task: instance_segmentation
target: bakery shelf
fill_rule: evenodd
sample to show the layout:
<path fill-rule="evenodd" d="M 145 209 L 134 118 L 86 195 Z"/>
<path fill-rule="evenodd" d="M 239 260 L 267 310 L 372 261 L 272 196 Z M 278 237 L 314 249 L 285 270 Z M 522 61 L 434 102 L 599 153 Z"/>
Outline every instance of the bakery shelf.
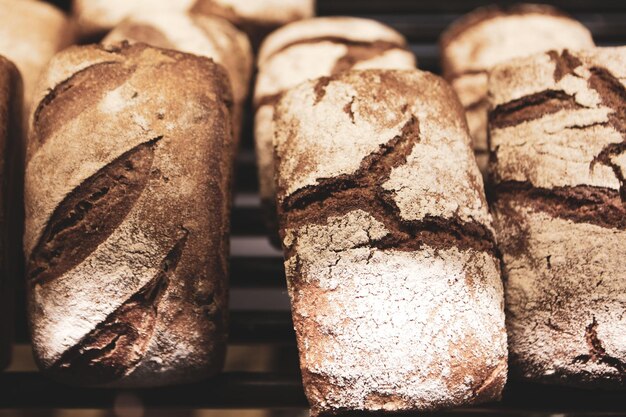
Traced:
<path fill-rule="evenodd" d="M 187 409 L 218 408 L 256 409 L 305 408 L 306 404 L 297 367 L 290 360 L 284 360 L 290 367 L 278 366 L 271 372 L 227 372 L 209 380 L 195 384 L 153 389 L 127 391 L 70 387 L 55 383 L 36 372 L 0 372 L 0 409 L 20 409 L 91 408 L 110 409 L 120 394 L 134 396 L 147 408 L 183 408 Z M 231 287 L 237 290 L 261 290 L 285 292 L 285 281 L 280 252 L 272 249 L 265 239 L 266 231 L 257 191 L 257 173 L 249 119 L 237 161 L 235 200 L 232 219 L 233 247 L 246 248 L 231 255 Z M 407 37 L 418 59 L 420 69 L 440 72 L 437 38 L 447 25 L 462 14 L 492 2 L 481 0 L 318 0 L 319 15 L 353 15 L 373 17 L 394 27 Z M 626 415 L 626 395 L 622 392 L 585 391 L 576 389 L 528 384 L 510 381 L 502 402 L 466 409 L 453 410 L 436 415 L 441 416 L 534 416 L 560 415 L 575 416 Z M 295 339 L 289 310 L 275 311 L 269 310 L 237 310 L 230 313 L 230 344 L 251 347 L 271 344 L 279 349 L 278 360 L 296 357 Z M 589 27 L 599 45 L 626 44 L 626 1 L 606 0 L 554 0 L 547 2 L 563 9 Z M 17 343 L 28 343 L 26 321 L 22 302 L 15 339 Z M 66 10 L 71 0 L 53 0 Z M 499 4 L 514 4 L 518 1 L 500 1 Z"/>
<path fill-rule="evenodd" d="M 11 409 L 29 408 L 34 409 L 65 408 L 109 408 L 119 395 L 134 396 L 147 408 L 207 408 L 226 409 L 230 408 L 245 409 L 270 408 L 306 408 L 306 402 L 298 374 L 236 372 L 224 373 L 214 378 L 200 383 L 171 387 L 121 391 L 117 390 L 74 387 L 68 387 L 54 383 L 34 372 L 0 374 L 0 408 Z M 593 392 L 552 387 L 510 383 L 506 389 L 503 401 L 471 408 L 459 409 L 436 415 L 487 415 L 536 416 L 542 413 L 576 415 L 623 415 L 626 399 L 617 392 Z"/>

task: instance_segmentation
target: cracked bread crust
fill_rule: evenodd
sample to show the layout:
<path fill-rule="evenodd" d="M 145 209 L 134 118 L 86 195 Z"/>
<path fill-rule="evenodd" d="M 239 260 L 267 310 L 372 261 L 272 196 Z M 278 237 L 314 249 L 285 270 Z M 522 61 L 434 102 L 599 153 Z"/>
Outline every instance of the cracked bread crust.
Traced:
<path fill-rule="evenodd" d="M 124 41 L 139 42 L 162 48 L 172 49 L 207 57 L 224 66 L 228 74 L 233 89 L 234 105 L 233 121 L 234 121 L 235 138 L 239 140 L 245 102 L 247 98 L 252 70 L 253 58 L 251 46 L 246 35 L 226 20 L 213 16 L 206 16 L 195 13 L 179 13 L 157 11 L 143 13 L 129 17 L 116 26 L 103 40 L 102 44 L 114 44 Z"/>
<path fill-rule="evenodd" d="M 255 142 L 259 169 L 260 195 L 266 209 L 268 223 L 275 224 L 275 204 L 276 194 L 274 180 L 274 162 L 272 146 L 274 107 L 281 93 L 307 80 L 328 76 L 350 69 L 384 68 L 389 69 L 415 69 L 415 59 L 413 54 L 406 49 L 406 41 L 398 32 L 378 22 L 367 19 L 340 17 L 326 17 L 306 20 L 290 24 L 271 34 L 264 43 L 259 56 L 259 72 L 255 89 Z"/>
<path fill-rule="evenodd" d="M 488 72 L 493 66 L 511 59 L 549 50 L 572 49 L 577 50 L 595 46 L 590 33 L 583 25 L 550 6 L 545 5 L 524 4 L 505 9 L 494 7 L 480 8 L 457 21 L 441 37 L 442 63 L 445 78 L 451 83 L 466 110 L 471 135 L 478 155 L 488 153 L 487 134 L 487 115 L 489 107 L 487 95 Z M 485 171 L 486 166 L 480 169 Z"/>
<path fill-rule="evenodd" d="M 25 243 L 30 320 L 33 344 L 39 366 L 50 376 L 66 383 L 112 386 L 155 386 L 195 381 L 220 371 L 226 343 L 228 216 L 233 155 L 230 114 L 231 94 L 227 76 L 222 67 L 205 58 L 139 44 L 105 48 L 100 46 L 73 47 L 56 56 L 42 82 L 50 88 L 33 113 L 25 182 L 26 220 Z"/>
<path fill-rule="evenodd" d="M 0 370 L 5 368 L 8 364 L 10 359 L 12 338 L 14 322 L 14 298 L 16 280 L 20 273 L 20 250 L 23 219 L 21 201 L 23 201 L 21 189 L 23 168 L 18 161 L 23 160 L 22 152 L 23 142 L 21 128 L 22 97 L 23 93 L 21 77 L 16 66 L 6 58 L 0 56 L 0 176 L 1 180 L 0 185 Z"/>
<path fill-rule="evenodd" d="M 25 114 L 29 109 L 34 89 L 41 72 L 53 55 L 73 41 L 73 30 L 66 16 L 55 7 L 45 2 L 28 0 L 29 1 L 0 0 L 0 54 L 13 61 L 20 71 L 23 81 Z"/>
<path fill-rule="evenodd" d="M 354 411 L 431 410 L 498 399 L 506 379 L 507 355 L 503 308 L 503 292 L 490 217 L 486 205 L 480 174 L 472 157 L 468 132 L 457 98 L 443 80 L 426 72 L 369 70 L 347 72 L 301 84 L 285 94 L 277 105 L 275 147 L 277 166 L 278 201 L 286 269 L 306 393 L 314 415 Z"/>
<path fill-rule="evenodd" d="M 492 105 L 490 128 L 492 159 L 491 171 L 495 185 L 494 215 L 504 261 L 512 370 L 516 375 L 539 381 L 587 387 L 624 388 L 626 381 L 626 343 L 623 337 L 626 327 L 625 302 L 622 295 L 626 292 L 626 263 L 622 255 L 626 226 L 626 197 L 624 178 L 626 165 L 626 47 L 614 48 L 598 48 L 576 52 L 548 52 L 497 66 L 491 73 L 489 88 Z"/>

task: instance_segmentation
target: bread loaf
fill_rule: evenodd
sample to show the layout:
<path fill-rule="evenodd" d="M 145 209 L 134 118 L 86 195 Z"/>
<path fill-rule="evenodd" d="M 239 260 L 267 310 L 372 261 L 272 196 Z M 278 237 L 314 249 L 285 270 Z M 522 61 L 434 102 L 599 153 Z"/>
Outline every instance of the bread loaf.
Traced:
<path fill-rule="evenodd" d="M 224 66 L 228 73 L 233 90 L 234 104 L 233 115 L 235 138 L 239 140 L 243 114 L 243 107 L 247 98 L 251 78 L 253 56 L 250 44 L 245 34 L 241 32 L 226 20 L 216 17 L 212 17 L 189 13 L 163 12 L 158 11 L 142 13 L 126 19 L 112 30 L 103 40 L 103 44 L 114 44 L 122 41 L 141 42 L 158 47 L 177 50 L 211 58 L 216 62 Z"/>
<path fill-rule="evenodd" d="M 625 388 L 626 378 L 626 317 L 625 313 L 626 261 L 624 250 L 626 239 L 626 190 L 624 181 L 626 169 L 626 47 L 593 49 L 583 52 L 549 52 L 503 64 L 494 69 L 490 78 L 489 93 L 492 100 L 490 118 L 492 169 L 496 195 L 493 207 L 500 246 L 503 253 L 512 369 L 515 375 L 538 381 L 589 387 L 608 386 Z"/>
<path fill-rule="evenodd" d="M 488 70 L 495 65 L 507 60 L 553 49 L 582 49 L 594 46 L 590 32 L 581 24 L 548 5 L 522 4 L 506 9 L 495 7 L 481 8 L 465 16 L 450 27 L 441 38 L 442 64 L 445 78 L 450 81 L 465 108 L 476 155 L 481 171 L 485 172 L 488 158 L 487 131 L 487 114 L 488 110 L 487 87 Z"/>
<path fill-rule="evenodd" d="M 84 39 L 101 37 L 127 17 L 157 11 L 172 13 L 178 13 L 192 11 L 207 15 L 219 16 L 226 19 L 246 32 L 255 44 L 266 34 L 280 26 L 295 20 L 311 17 L 314 13 L 314 0 L 174 0 L 73 0 L 73 8 L 80 35 Z"/>
<path fill-rule="evenodd" d="M 73 38 L 73 31 L 66 17 L 62 12 L 46 2 L 34 0 L 0 0 L 0 54 L 14 62 L 20 71 L 24 82 L 25 106 L 28 111 L 32 98 L 32 94 L 42 70 L 54 54 L 72 42 Z"/>
<path fill-rule="evenodd" d="M 417 71 L 369 70 L 347 72 L 301 84 L 285 93 L 276 108 L 276 132 L 274 140 L 277 162 L 278 209 L 285 255 L 285 266 L 306 394 L 315 415 L 351 411 L 431 410 L 498 399 L 506 378 L 507 364 L 506 334 L 504 326 L 503 293 L 490 216 L 488 212 L 481 176 L 473 159 L 462 107 L 445 81 L 431 74 Z"/>
<path fill-rule="evenodd" d="M 253 1 L 245 0 L 196 0 L 193 10 L 201 13 L 219 16 L 225 18 L 246 32 L 249 36 L 255 48 L 259 46 L 264 37 L 279 27 L 298 20 L 310 18 L 315 15 L 315 0 L 257 0 Z"/>
<path fill-rule="evenodd" d="M 27 275 L 32 342 L 39 366 L 54 378 L 67 383 L 115 386 L 151 386 L 190 382 L 219 372 L 225 351 L 227 307 L 227 271 L 230 189 L 233 156 L 230 113 L 231 92 L 225 71 L 207 58 L 139 45 L 110 48 L 98 46 L 72 47 L 55 57 L 42 81 L 49 89 L 32 116 L 25 181 L 26 225 L 24 246 L 28 262 Z"/>
<path fill-rule="evenodd" d="M 14 64 L 0 55 L 0 179 L 0 246 L 0 371 L 9 363 L 14 323 L 13 309 L 16 294 L 14 285 L 21 270 L 21 258 L 20 253 L 22 226 L 22 195 L 21 190 L 22 178 L 21 174 L 22 168 L 20 163 L 22 159 L 21 151 L 23 146 L 21 132 L 22 82 L 18 71 Z"/>
<path fill-rule="evenodd" d="M 276 31 L 266 39 L 259 53 L 258 62 L 259 69 L 254 96 L 256 109 L 255 120 L 255 142 L 259 172 L 260 194 L 271 233 L 276 233 L 276 220 L 273 149 L 272 147 L 274 106 L 283 92 L 306 80 L 332 75 L 350 69 L 384 68 L 395 69 L 415 69 L 415 57 L 407 48 L 406 42 L 402 35 L 390 28 L 373 20 L 347 17 L 326 17 L 300 21 L 288 25 Z"/>

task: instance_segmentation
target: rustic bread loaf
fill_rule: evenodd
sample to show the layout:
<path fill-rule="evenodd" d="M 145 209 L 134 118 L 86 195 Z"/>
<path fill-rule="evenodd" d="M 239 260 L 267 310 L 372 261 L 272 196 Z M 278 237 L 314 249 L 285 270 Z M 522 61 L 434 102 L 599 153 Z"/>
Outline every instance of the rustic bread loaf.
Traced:
<path fill-rule="evenodd" d="M 488 158 L 487 131 L 487 114 L 488 110 L 487 87 L 488 70 L 495 65 L 513 58 L 526 56 L 553 49 L 582 49 L 594 46 L 590 32 L 581 24 L 548 5 L 521 4 L 507 9 L 495 7 L 480 8 L 454 23 L 444 34 L 441 39 L 442 63 L 445 78 L 450 81 L 465 108 L 476 156 L 482 171 L 485 172 Z"/>
<path fill-rule="evenodd" d="M 282 26 L 295 21 L 313 17 L 315 13 L 315 0 L 257 0 L 253 1 L 247 0 L 196 0 L 192 10 L 200 13 L 220 16 L 228 20 L 246 32 L 249 36 L 255 48 L 259 46 L 261 42 L 269 33 Z"/>
<path fill-rule="evenodd" d="M 73 30 L 66 17 L 62 12 L 46 2 L 33 0 L 0 0 L 0 54 L 14 62 L 20 71 L 24 82 L 25 106 L 28 111 L 32 98 L 32 94 L 42 70 L 54 54 L 72 42 L 73 38 Z"/>
<path fill-rule="evenodd" d="M 259 52 L 258 65 L 259 70 L 254 95 L 256 111 L 254 128 L 261 197 L 271 232 L 275 233 L 276 228 L 275 223 L 276 210 L 275 205 L 274 162 L 272 145 L 274 106 L 282 93 L 304 81 L 334 74 L 351 69 L 385 68 L 392 69 L 415 69 L 415 57 L 407 48 L 405 39 L 395 30 L 373 20 L 348 17 L 326 17 L 300 21 L 288 25 L 276 31 L 267 38 Z"/>
<path fill-rule="evenodd" d="M 351 71 L 301 84 L 285 94 L 276 107 L 276 132 L 274 140 L 277 160 L 278 209 L 285 255 L 285 264 L 305 388 L 314 415 L 347 411 L 430 410 L 497 399 L 506 380 L 507 356 L 502 283 L 482 180 L 471 151 L 469 134 L 458 99 L 442 78 L 420 71 L 367 70 Z"/>
<path fill-rule="evenodd" d="M 16 293 L 14 285 L 21 270 L 21 259 L 20 252 L 22 228 L 22 198 L 21 187 L 22 181 L 21 152 L 23 145 L 21 132 L 22 88 L 21 77 L 15 65 L 4 57 L 0 56 L 0 209 L 0 370 L 9 364 L 14 323 L 13 311 Z"/>
<path fill-rule="evenodd" d="M 157 11 L 178 13 L 192 11 L 207 15 L 219 16 L 226 19 L 247 33 L 255 45 L 268 33 L 280 26 L 296 20 L 314 16 L 315 0 L 174 0 L 73 0 L 73 9 L 80 36 L 84 39 L 102 36 L 126 18 L 130 16 Z"/>
<path fill-rule="evenodd" d="M 251 78 L 253 56 L 250 44 L 246 35 L 238 30 L 230 23 L 224 19 L 191 13 L 162 12 L 161 11 L 142 13 L 128 18 L 113 29 L 103 40 L 102 44 L 115 44 L 125 40 L 131 42 L 142 42 L 153 46 L 181 51 L 211 58 L 216 62 L 224 66 L 228 73 L 233 90 L 234 104 L 233 115 L 235 138 L 239 140 L 243 115 L 243 108 L 247 98 Z"/>
<path fill-rule="evenodd" d="M 26 226 L 24 243 L 27 260 L 27 280 L 32 341 L 40 368 L 58 380 L 68 383 L 123 386 L 152 386 L 194 381 L 220 371 L 226 343 L 227 271 L 230 189 L 233 156 L 230 113 L 231 93 L 225 70 L 207 58 L 139 45 L 108 48 L 99 46 L 73 47 L 56 56 L 43 79 L 42 91 L 49 90 L 31 117 L 32 125 L 28 146 L 25 186 Z"/>
<path fill-rule="evenodd" d="M 101 37 L 126 18 L 132 15 L 157 11 L 166 12 L 186 12 L 192 7 L 196 0 L 78 0 L 72 0 L 72 10 L 74 19 L 76 23 L 79 37 L 83 39 L 92 39 Z"/>
<path fill-rule="evenodd" d="M 494 69 L 490 77 L 489 92 L 491 99 L 490 127 L 493 177 L 496 193 L 493 207 L 500 246 L 504 262 L 512 370 L 516 375 L 539 381 L 586 386 L 603 386 L 626 387 L 626 317 L 625 313 L 626 275 L 626 190 L 624 181 L 626 169 L 626 48 L 595 48 L 584 52 L 549 52 L 503 64 Z"/>

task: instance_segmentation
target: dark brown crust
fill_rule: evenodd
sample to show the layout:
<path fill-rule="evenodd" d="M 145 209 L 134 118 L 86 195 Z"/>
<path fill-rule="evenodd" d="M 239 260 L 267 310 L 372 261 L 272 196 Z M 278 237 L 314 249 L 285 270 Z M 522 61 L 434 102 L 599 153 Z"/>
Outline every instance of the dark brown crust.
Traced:
<path fill-rule="evenodd" d="M 15 293 L 16 279 L 23 275 L 23 258 L 21 249 L 22 245 L 23 225 L 23 141 L 21 128 L 23 100 L 23 86 L 19 72 L 14 64 L 0 55 L 0 156 L 1 160 L 0 165 L 0 207 L 0 371 L 9 363 L 13 336 Z"/>
<path fill-rule="evenodd" d="M 522 3 L 506 7 L 494 5 L 479 8 L 463 16 L 451 24 L 448 28 L 442 35 L 440 39 L 440 50 L 445 50 L 451 42 L 452 42 L 466 31 L 488 20 L 496 18 L 517 15 L 539 14 L 565 18 L 571 18 L 567 14 L 552 6 L 544 4 L 534 4 Z M 464 72 L 461 74 L 453 74 L 450 70 L 448 63 L 443 60 L 442 64 L 444 77 L 449 80 L 464 75 L 469 72 Z"/>
<path fill-rule="evenodd" d="M 54 211 L 29 259 L 27 276 L 31 285 L 44 284 L 57 278 L 80 263 L 116 230 L 128 214 L 147 184 L 154 156 L 154 148 L 160 137 L 135 147 L 104 167 L 69 193 Z"/>
<path fill-rule="evenodd" d="M 613 229 L 626 230 L 626 208 L 617 191 L 605 188 L 588 186 L 562 187 L 547 189 L 534 187 L 529 183 L 507 182 L 499 184 L 495 187 L 495 194 L 498 201 L 503 200 L 524 207 L 528 207 L 534 211 L 546 213 L 553 217 L 565 219 L 577 223 L 587 223 Z"/>
<path fill-rule="evenodd" d="M 171 248 L 163 260 L 159 271 L 150 281 L 75 345 L 64 353 L 58 361 L 52 365 L 49 371 L 51 375 L 58 376 L 65 382 L 80 384 L 102 385 L 113 382 L 125 376 L 142 360 L 154 333 L 158 318 L 160 301 L 164 295 L 181 258 L 188 238 L 188 231 L 183 230 L 180 237 Z"/>
<path fill-rule="evenodd" d="M 555 64 L 555 68 L 554 77 L 556 82 L 558 82 L 568 74 L 574 74 L 574 70 L 578 67 L 582 65 L 582 62 L 575 56 L 571 54 L 568 50 L 565 50 L 560 53 L 556 51 L 549 51 L 548 54 L 549 56 Z"/>
<path fill-rule="evenodd" d="M 600 164 L 611 168 L 620 184 L 620 194 L 623 202 L 626 204 L 626 180 L 620 166 L 612 161 L 612 158 L 620 155 L 626 151 L 626 90 L 620 81 L 605 68 L 598 67 L 594 67 L 590 70 L 592 74 L 589 80 L 589 86 L 597 92 L 600 97 L 603 104 L 613 110 L 608 116 L 610 125 L 620 133 L 623 141 L 620 143 L 607 145 L 593 160 L 590 169 L 596 164 Z"/>
<path fill-rule="evenodd" d="M 437 217 L 428 217 L 419 221 L 408 221 L 402 217 L 391 193 L 382 187 L 395 167 L 405 164 L 415 144 L 419 142 L 419 123 L 415 117 L 411 117 L 402 130 L 400 135 L 381 145 L 379 150 L 369 155 L 362 160 L 360 168 L 353 174 L 327 178 L 320 178 L 315 186 L 304 187 L 285 198 L 279 209 L 283 225 L 281 229 L 298 228 L 312 224 L 325 224 L 329 217 L 343 215 L 356 210 L 364 210 L 384 225 L 389 232 L 384 238 L 366 243 L 367 247 L 375 248 L 414 251 L 426 244 L 433 247 L 444 249 L 454 247 L 465 249 L 469 248 L 495 253 L 495 241 L 491 231 L 481 224 L 474 222 L 464 222 L 459 218 L 445 219 Z M 288 256 L 293 255 L 293 248 L 287 248 Z"/>
<path fill-rule="evenodd" d="M 489 113 L 489 124 L 492 129 L 496 129 L 510 127 L 523 123 L 539 119 L 546 115 L 556 113 L 563 110 L 584 108 L 576 102 L 575 98 L 559 90 L 548 90 L 530 95 L 499 105 Z"/>

